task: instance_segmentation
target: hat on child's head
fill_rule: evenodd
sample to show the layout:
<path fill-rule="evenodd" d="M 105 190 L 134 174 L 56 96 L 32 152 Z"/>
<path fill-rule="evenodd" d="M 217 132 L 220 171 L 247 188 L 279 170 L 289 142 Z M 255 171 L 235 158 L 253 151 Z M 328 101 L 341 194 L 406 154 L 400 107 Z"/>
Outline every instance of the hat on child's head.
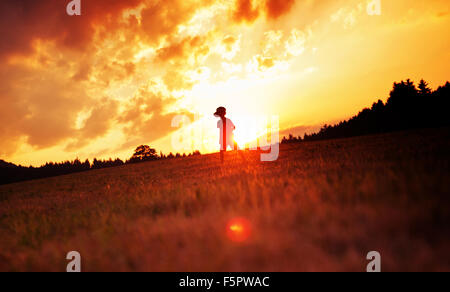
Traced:
<path fill-rule="evenodd" d="M 214 116 L 218 117 L 226 115 L 226 108 L 224 107 L 219 107 L 214 114 Z"/>

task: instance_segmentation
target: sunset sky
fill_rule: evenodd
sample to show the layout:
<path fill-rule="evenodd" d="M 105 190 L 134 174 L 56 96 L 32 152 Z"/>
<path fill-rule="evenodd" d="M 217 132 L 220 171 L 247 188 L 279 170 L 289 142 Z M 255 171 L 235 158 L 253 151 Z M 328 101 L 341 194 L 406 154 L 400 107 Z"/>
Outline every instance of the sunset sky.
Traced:
<path fill-rule="evenodd" d="M 278 116 L 281 129 L 315 127 L 350 117 L 379 98 L 386 100 L 393 82 L 408 78 L 418 81 L 423 77 L 434 88 L 450 80 L 450 2 L 446 0 L 381 0 L 381 15 L 368 15 L 366 0 L 82 0 L 82 16 L 68 16 L 65 9 L 70 0 L 1 0 L 0 5 L 0 158 L 17 164 L 38 166 L 48 161 L 118 157 L 128 159 L 137 145 L 146 144 L 166 153 L 177 152 L 172 143 L 173 134 L 189 136 L 191 147 L 206 152 L 218 151 L 218 133 L 213 113 L 218 106 L 225 106 L 238 129 L 236 135 L 242 141 L 251 140 L 266 118 Z M 195 124 L 181 130 L 172 127 L 173 117 L 186 114 Z"/>

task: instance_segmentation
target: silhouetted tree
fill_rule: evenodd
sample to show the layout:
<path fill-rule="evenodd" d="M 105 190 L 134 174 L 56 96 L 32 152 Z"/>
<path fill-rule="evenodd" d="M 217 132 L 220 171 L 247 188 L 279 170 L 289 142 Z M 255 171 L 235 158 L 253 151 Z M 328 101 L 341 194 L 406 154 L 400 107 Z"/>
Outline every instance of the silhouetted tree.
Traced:
<path fill-rule="evenodd" d="M 424 97 L 432 93 L 432 91 L 430 87 L 429 89 L 429 84 L 424 80 L 422 79 L 419 84 L 418 86 L 419 90 L 419 94 L 423 96 L 421 97 Z"/>
<path fill-rule="evenodd" d="M 142 145 L 137 147 L 131 159 L 130 158 L 130 162 L 135 163 L 133 162 L 149 161 L 156 160 L 159 158 L 155 149 L 151 148 L 147 145 Z"/>
<path fill-rule="evenodd" d="M 282 142 L 282 144 L 295 143 L 302 141 L 302 138 L 299 136 L 300 137 L 296 137 L 291 134 L 289 134 L 289 137 L 283 137 L 281 144 Z"/>

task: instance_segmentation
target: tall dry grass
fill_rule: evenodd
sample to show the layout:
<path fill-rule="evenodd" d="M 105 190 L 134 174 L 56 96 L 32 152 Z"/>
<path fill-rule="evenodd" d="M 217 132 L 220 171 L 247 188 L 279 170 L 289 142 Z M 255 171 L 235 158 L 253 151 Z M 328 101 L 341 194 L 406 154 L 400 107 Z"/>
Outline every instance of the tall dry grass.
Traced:
<path fill-rule="evenodd" d="M 279 161 L 261 164 L 256 153 L 247 153 L 247 162 L 243 162 L 238 155 L 229 152 L 226 164 L 221 166 L 217 155 L 144 163 L 4 186 L 0 186 L 0 271 L 65 271 L 67 252 L 74 250 L 81 252 L 83 271 L 365 271 L 367 253 L 373 250 L 381 252 L 383 271 L 450 271 L 449 234 L 450 129 L 439 129 L 282 146 Z M 234 242 L 229 236 L 228 223 L 235 218 L 245 218 L 249 223 L 249 238 L 243 242 Z"/>

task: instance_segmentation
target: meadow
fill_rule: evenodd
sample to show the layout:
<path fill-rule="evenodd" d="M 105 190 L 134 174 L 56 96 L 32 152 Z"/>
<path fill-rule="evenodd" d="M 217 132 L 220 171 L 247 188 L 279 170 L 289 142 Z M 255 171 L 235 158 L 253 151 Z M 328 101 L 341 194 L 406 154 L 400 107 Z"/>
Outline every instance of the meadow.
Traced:
<path fill-rule="evenodd" d="M 366 255 L 370 250 L 381 253 L 382 271 L 450 271 L 449 197 L 450 193 L 450 128 L 420 130 L 326 141 L 295 143 L 281 146 L 279 159 L 275 162 L 260 162 L 257 152 L 247 152 L 247 162 L 235 153 L 227 153 L 225 165 L 221 165 L 218 154 L 149 162 L 0 186 L 0 271 L 66 271 L 66 253 L 77 250 L 82 256 L 82 271 L 366 271 Z"/>

